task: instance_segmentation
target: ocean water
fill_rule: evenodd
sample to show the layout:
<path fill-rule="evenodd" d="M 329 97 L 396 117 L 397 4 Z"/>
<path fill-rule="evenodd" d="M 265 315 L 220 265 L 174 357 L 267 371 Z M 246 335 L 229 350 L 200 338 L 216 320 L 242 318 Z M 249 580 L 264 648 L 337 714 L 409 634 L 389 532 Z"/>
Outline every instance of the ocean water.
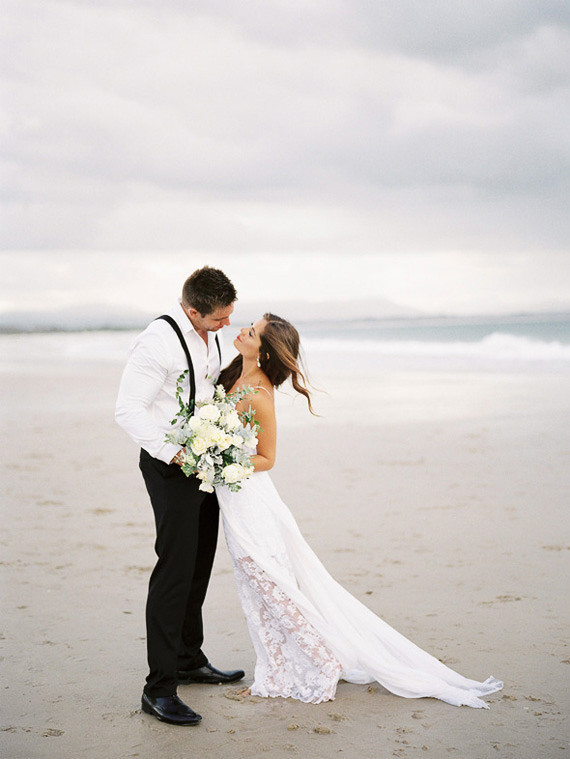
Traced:
<path fill-rule="evenodd" d="M 337 323 L 333 322 L 303 326 L 305 351 L 323 356 L 343 353 L 349 363 L 355 355 L 365 358 L 366 368 L 482 370 L 491 371 L 570 371 L 570 314 L 550 314 L 501 317 L 460 317 L 375 320 L 369 322 Z"/>
<path fill-rule="evenodd" d="M 570 372 L 570 313 L 486 317 L 407 318 L 354 321 L 332 320 L 297 324 L 301 334 L 304 356 L 309 369 L 344 374 L 379 372 L 386 370 L 412 370 L 510 372 Z M 0 352 L 4 363 L 28 361 L 104 361 L 121 364 L 125 361 L 130 343 L 138 331 L 108 329 L 91 331 L 0 334 Z M 234 324 L 224 330 L 225 355 L 229 361 L 233 354 L 232 341 L 241 325 Z"/>
<path fill-rule="evenodd" d="M 516 315 L 496 317 L 479 317 L 401 318 L 343 321 L 330 321 L 302 325 L 303 333 L 309 337 L 330 338 L 354 341 L 397 342 L 452 343 L 471 343 L 478 342 L 495 334 L 504 334 L 547 343 L 558 342 L 564 345 L 570 345 L 570 313 L 552 314 Z"/>

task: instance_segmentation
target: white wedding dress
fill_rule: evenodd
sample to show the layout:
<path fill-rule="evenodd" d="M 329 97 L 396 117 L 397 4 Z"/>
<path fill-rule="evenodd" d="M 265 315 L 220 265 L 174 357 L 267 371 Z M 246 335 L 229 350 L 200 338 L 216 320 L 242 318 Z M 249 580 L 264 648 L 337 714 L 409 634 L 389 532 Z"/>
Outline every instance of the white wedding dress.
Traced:
<path fill-rule="evenodd" d="M 306 702 L 318 703 L 334 699 L 338 680 L 363 684 L 376 681 L 393 693 L 407 698 L 434 697 L 453 705 L 489 708 L 481 698 L 502 688 L 502 682 L 491 677 L 484 682 L 478 682 L 461 676 L 407 639 L 374 614 L 333 579 L 303 538 L 290 511 L 280 498 L 267 472 L 252 474 L 237 493 L 225 487 L 216 488 L 228 547 L 232 559 L 240 597 L 257 657 L 252 694 L 264 697 L 291 697 Z"/>

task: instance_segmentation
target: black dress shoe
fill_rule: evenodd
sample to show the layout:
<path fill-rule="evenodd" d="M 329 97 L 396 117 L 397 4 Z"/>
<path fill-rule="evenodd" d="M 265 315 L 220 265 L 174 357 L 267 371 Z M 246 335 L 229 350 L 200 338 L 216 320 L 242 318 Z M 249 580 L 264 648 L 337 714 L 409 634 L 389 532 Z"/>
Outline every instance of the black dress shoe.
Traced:
<path fill-rule="evenodd" d="M 161 721 L 171 724 L 184 726 L 198 724 L 202 719 L 201 715 L 197 714 L 179 699 L 177 695 L 153 698 L 143 692 L 141 704 L 143 712 L 151 714 Z"/>
<path fill-rule="evenodd" d="M 245 675 L 244 670 L 225 671 L 220 671 L 215 668 L 209 663 L 200 668 L 186 671 L 179 671 L 177 674 L 179 684 L 201 683 L 220 684 L 232 683 L 242 679 Z"/>

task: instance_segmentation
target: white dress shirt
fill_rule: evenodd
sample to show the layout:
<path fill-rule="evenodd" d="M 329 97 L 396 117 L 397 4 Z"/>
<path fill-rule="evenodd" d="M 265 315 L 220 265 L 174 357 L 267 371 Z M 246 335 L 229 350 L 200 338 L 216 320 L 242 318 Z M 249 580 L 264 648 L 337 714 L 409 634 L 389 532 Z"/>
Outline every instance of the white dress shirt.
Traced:
<path fill-rule="evenodd" d="M 165 435 L 176 427 L 170 424 L 180 408 L 176 396 L 176 384 L 179 377 L 188 367 L 187 359 L 177 335 L 171 325 L 164 320 L 159 319 L 152 322 L 135 340 L 131 347 L 129 357 L 121 380 L 115 414 L 116 421 L 130 436 L 138 444 L 154 457 L 169 463 L 180 449 L 179 445 L 165 442 Z M 169 313 L 178 324 L 186 341 L 193 363 L 196 386 L 196 401 L 209 399 L 213 397 L 214 384 L 220 373 L 220 361 L 214 333 L 208 332 L 208 346 L 195 330 L 179 302 Z M 189 379 L 187 375 L 183 385 L 183 401 L 187 404 L 189 396 Z"/>

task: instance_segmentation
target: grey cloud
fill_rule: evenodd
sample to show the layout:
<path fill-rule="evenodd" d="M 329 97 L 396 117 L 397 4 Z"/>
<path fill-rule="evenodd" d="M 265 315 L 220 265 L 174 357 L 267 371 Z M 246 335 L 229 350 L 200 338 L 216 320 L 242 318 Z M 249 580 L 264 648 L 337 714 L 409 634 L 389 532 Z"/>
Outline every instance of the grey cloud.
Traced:
<path fill-rule="evenodd" d="M 529 245 L 561 245 L 569 230 L 563 201 L 568 191 L 567 87 L 570 80 L 569 11 L 563 3 L 499 2 L 383 3 L 345 2 L 287 3 L 166 2 L 30 3 L 11 3 L 12 23 L 3 68 L 10 113 L 3 150 L 7 219 L 4 236 L 5 247 L 87 245 L 100 241 L 121 247 L 141 244 L 140 216 L 154 213 L 167 242 L 182 245 L 197 224 L 204 241 L 232 246 L 303 245 L 304 233 L 311 244 L 332 245 L 330 236 L 313 237 L 298 223 L 297 238 L 278 231 L 255 237 L 234 221 L 252 204 L 300 221 L 302 204 L 318 218 L 335 217 L 344 209 L 349 227 L 345 236 L 369 247 L 380 244 L 379 229 L 395 245 Z M 166 206 L 173 203 L 180 218 L 178 223 Z M 199 216 L 212 220 L 202 228 Z"/>
<path fill-rule="evenodd" d="M 570 8 L 564 0 L 545 0 L 539 4 L 532 0 L 439 0 L 429 3 L 416 0 L 381 1 L 361 0 L 323 0 L 310 3 L 297 2 L 268 4 L 263 0 L 250 0 L 246 3 L 236 3 L 231 0 L 213 0 L 193 2 L 189 0 L 144 0 L 143 5 L 149 9 L 170 9 L 185 18 L 189 11 L 199 17 L 208 17 L 235 28 L 246 38 L 291 48 L 310 46 L 366 47 L 383 51 L 432 59 L 454 60 L 468 66 L 472 55 L 475 64 L 479 54 L 528 36 L 543 27 L 568 27 L 570 23 Z M 99 5 L 116 5 L 114 0 Z"/>
<path fill-rule="evenodd" d="M 468 0 L 441 0 L 429 3 L 419 3 L 415 0 L 401 0 L 397 3 L 382 2 L 378 3 L 356 0 L 352 16 L 360 38 L 383 49 L 387 47 L 400 53 L 432 58 L 451 59 L 468 64 L 470 56 L 527 36 L 543 25 L 564 26 L 570 24 L 570 10 L 567 3 L 554 0 L 547 0 L 539 5 L 532 0 L 482 0 L 475 2 Z"/>

